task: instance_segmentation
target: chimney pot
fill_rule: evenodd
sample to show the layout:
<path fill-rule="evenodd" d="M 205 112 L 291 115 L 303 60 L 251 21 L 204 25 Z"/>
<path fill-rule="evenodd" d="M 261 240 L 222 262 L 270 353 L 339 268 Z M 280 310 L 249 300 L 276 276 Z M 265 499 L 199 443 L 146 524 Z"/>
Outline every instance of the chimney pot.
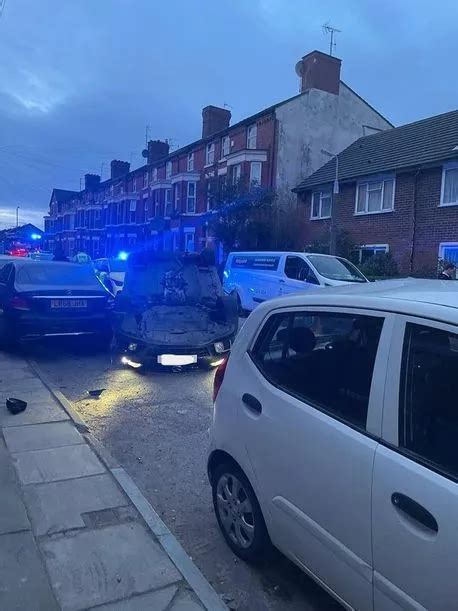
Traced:
<path fill-rule="evenodd" d="M 119 178 L 128 174 L 130 170 L 130 163 L 128 162 L 117 160 L 111 160 L 111 179 Z"/>
<path fill-rule="evenodd" d="M 231 118 L 231 113 L 228 109 L 209 105 L 202 110 L 202 138 L 206 138 L 212 136 L 212 135 L 229 127 Z"/>
<path fill-rule="evenodd" d="M 301 93 L 313 88 L 322 90 L 337 95 L 339 94 L 340 82 L 341 60 L 333 56 L 315 50 L 303 57 L 296 65 L 296 72 L 301 79 Z"/>

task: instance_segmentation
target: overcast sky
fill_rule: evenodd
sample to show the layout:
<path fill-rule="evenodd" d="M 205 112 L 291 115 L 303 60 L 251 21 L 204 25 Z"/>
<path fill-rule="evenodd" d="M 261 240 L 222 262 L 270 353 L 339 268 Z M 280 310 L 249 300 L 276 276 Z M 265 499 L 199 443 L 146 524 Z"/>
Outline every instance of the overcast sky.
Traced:
<path fill-rule="evenodd" d="M 457 108 L 458 82 L 456 74 L 458 3 L 454 0 L 384 0 L 204 0 L 6 0 L 0 23 L 0 228 L 14 224 L 16 206 L 20 205 L 20 222 L 41 222 L 53 187 L 78 189 L 83 174 L 90 171 L 108 176 L 110 159 L 117 158 L 132 161 L 132 167 L 141 166 L 146 124 L 150 126 L 150 138 L 169 139 L 174 146 L 181 146 L 201 136 L 201 108 L 209 104 L 231 106 L 234 122 L 298 92 L 299 83 L 293 67 L 299 58 L 313 49 L 328 51 L 327 40 L 320 25 L 329 21 L 343 32 L 337 36 L 337 54 L 342 60 L 342 79 L 396 125 Z"/>

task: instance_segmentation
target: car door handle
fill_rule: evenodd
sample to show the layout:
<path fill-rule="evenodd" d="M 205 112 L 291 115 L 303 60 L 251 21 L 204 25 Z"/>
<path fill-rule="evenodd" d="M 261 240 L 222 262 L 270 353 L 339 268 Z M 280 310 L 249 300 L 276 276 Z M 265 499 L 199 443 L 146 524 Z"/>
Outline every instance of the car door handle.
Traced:
<path fill-rule="evenodd" d="M 421 505 L 409 497 L 396 491 L 391 497 L 392 504 L 398 509 L 408 515 L 413 519 L 420 523 L 425 527 L 437 533 L 438 531 L 438 525 L 436 520 L 432 514 Z"/>
<path fill-rule="evenodd" d="M 242 402 L 251 410 L 259 414 L 262 413 L 262 405 L 261 403 L 257 398 L 250 394 L 246 393 L 244 393 L 242 397 Z"/>

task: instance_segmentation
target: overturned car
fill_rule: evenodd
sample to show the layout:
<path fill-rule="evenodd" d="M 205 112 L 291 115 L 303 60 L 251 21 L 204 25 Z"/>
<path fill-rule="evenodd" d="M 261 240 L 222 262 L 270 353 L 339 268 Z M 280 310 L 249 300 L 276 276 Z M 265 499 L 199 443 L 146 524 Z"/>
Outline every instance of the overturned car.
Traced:
<path fill-rule="evenodd" d="M 229 351 L 237 330 L 238 322 L 236 296 L 224 294 L 215 266 L 208 263 L 203 255 L 165 252 L 137 252 L 129 256 L 123 291 L 116 296 L 115 307 L 115 336 L 122 355 L 122 362 L 135 367 L 146 365 L 181 366 L 195 363 L 202 366 L 217 364 Z"/>

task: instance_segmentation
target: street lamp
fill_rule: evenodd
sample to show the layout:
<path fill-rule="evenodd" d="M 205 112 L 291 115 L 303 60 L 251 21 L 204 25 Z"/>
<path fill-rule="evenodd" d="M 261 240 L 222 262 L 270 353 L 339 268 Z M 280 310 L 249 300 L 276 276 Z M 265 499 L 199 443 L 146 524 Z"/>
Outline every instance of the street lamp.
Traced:
<path fill-rule="evenodd" d="M 321 149 L 321 153 L 331 158 L 335 158 L 335 176 L 333 186 L 333 193 L 331 203 L 330 231 L 330 245 L 329 250 L 330 254 L 336 254 L 336 238 L 334 220 L 334 211 L 336 198 L 335 196 L 339 194 L 339 184 L 338 180 L 339 162 L 338 154 L 332 153 L 324 149 Z"/>

